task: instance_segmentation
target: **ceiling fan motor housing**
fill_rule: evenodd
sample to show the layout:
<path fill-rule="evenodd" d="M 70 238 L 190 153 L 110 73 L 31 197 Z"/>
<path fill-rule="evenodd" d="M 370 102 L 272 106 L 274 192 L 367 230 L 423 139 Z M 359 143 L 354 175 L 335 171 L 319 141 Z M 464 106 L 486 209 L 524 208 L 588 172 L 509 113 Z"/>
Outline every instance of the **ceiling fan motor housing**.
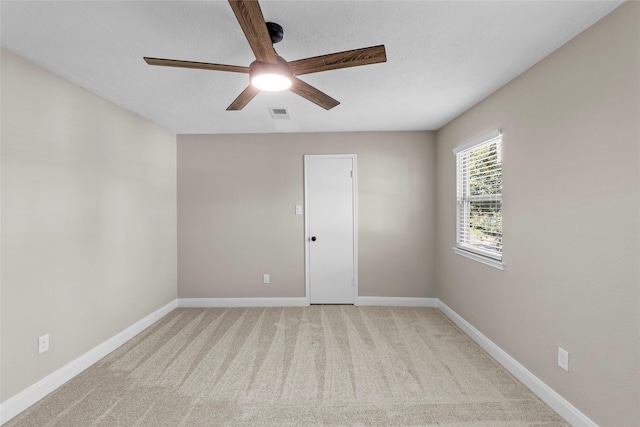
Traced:
<path fill-rule="evenodd" d="M 278 62 L 277 64 L 267 63 L 268 62 L 255 61 L 250 64 L 250 77 L 259 74 L 277 74 L 284 75 L 288 77 L 293 77 L 293 73 L 286 60 L 285 60 L 280 56 L 276 54 L 276 58 Z"/>

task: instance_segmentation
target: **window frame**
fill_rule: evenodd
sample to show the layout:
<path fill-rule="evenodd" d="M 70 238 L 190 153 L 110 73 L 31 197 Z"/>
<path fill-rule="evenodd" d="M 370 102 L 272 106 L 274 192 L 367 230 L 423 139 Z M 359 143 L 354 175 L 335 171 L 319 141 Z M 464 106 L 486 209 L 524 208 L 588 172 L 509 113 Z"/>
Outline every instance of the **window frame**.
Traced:
<path fill-rule="evenodd" d="M 504 270 L 505 266 L 501 247 L 499 252 L 483 250 L 482 248 L 461 242 L 461 216 L 465 219 L 468 224 L 470 216 L 469 204 L 473 201 L 495 201 L 500 203 L 500 212 L 502 212 L 502 192 L 491 195 L 477 195 L 473 196 L 469 195 L 469 188 L 466 189 L 466 194 L 462 195 L 463 202 L 460 201 L 461 197 L 460 193 L 462 184 L 460 181 L 461 174 L 460 167 L 460 155 L 471 152 L 474 149 L 498 139 L 501 151 L 503 146 L 502 141 L 502 131 L 498 129 L 474 139 L 453 149 L 456 161 L 456 243 L 453 249 L 456 254 L 466 257 L 498 269 Z M 502 235 L 502 225 L 500 229 L 501 237 Z M 500 177 L 502 187 L 502 173 Z M 461 209 L 465 210 L 462 216 Z M 468 225 L 463 225 L 466 229 Z"/>

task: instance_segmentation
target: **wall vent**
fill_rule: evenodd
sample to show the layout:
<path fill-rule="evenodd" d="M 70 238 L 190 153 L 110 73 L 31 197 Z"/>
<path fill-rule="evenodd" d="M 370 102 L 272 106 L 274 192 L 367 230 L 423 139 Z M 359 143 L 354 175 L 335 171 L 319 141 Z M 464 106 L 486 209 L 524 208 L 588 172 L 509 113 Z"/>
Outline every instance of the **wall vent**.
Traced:
<path fill-rule="evenodd" d="M 290 116 L 286 108 L 282 107 L 269 107 L 270 115 L 271 113 L 272 118 L 277 119 L 290 119 Z"/>

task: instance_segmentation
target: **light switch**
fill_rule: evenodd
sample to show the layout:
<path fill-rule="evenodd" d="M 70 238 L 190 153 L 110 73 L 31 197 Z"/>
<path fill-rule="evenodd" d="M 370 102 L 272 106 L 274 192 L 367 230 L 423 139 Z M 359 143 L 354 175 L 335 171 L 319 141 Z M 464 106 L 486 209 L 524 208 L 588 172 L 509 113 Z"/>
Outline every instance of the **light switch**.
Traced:
<path fill-rule="evenodd" d="M 295 207 L 295 211 L 296 215 L 302 215 L 303 211 L 302 206 L 300 205 L 296 205 Z"/>

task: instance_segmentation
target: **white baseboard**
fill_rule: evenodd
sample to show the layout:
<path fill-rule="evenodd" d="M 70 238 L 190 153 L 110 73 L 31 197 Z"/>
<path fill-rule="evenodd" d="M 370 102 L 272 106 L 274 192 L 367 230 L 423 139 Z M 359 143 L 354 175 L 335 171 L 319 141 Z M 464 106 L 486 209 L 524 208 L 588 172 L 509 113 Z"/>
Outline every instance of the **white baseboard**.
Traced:
<path fill-rule="evenodd" d="M 160 308 L 134 324 L 76 359 L 4 402 L 0 403 L 0 425 L 5 423 L 59 387 L 119 347 L 177 307 L 177 301 L 175 300 Z"/>
<path fill-rule="evenodd" d="M 178 307 L 188 308 L 227 307 L 281 307 L 304 306 L 310 305 L 305 297 L 294 297 L 274 298 L 266 297 L 264 298 L 179 298 L 177 301 Z"/>
<path fill-rule="evenodd" d="M 400 297 L 383 297 L 357 296 L 355 305 L 362 306 L 382 306 L 427 307 L 438 308 L 438 298 Z"/>
<path fill-rule="evenodd" d="M 227 307 L 278 307 L 307 306 L 310 304 L 305 297 L 275 298 L 264 297 L 266 298 L 182 298 L 178 299 L 178 307 L 195 308 L 199 308 L 216 307 L 220 308 Z M 435 298 L 415 298 L 393 297 L 357 297 L 354 305 L 365 306 L 395 306 L 418 307 L 438 307 L 438 300 Z"/>
<path fill-rule="evenodd" d="M 438 301 L 438 307 L 444 314 L 494 358 L 499 363 L 540 398 L 542 400 L 574 427 L 598 427 L 596 423 L 589 418 L 556 392 L 548 386 L 522 365 L 445 304 L 441 301 Z"/>
<path fill-rule="evenodd" d="M 264 298 L 178 298 L 178 307 L 190 308 L 225 307 L 279 307 L 308 306 L 309 303 L 305 297 L 273 298 L 266 297 Z M 418 307 L 438 307 L 438 300 L 435 298 L 415 298 L 393 297 L 365 297 L 356 297 L 355 305 L 364 306 L 395 306 Z"/>

